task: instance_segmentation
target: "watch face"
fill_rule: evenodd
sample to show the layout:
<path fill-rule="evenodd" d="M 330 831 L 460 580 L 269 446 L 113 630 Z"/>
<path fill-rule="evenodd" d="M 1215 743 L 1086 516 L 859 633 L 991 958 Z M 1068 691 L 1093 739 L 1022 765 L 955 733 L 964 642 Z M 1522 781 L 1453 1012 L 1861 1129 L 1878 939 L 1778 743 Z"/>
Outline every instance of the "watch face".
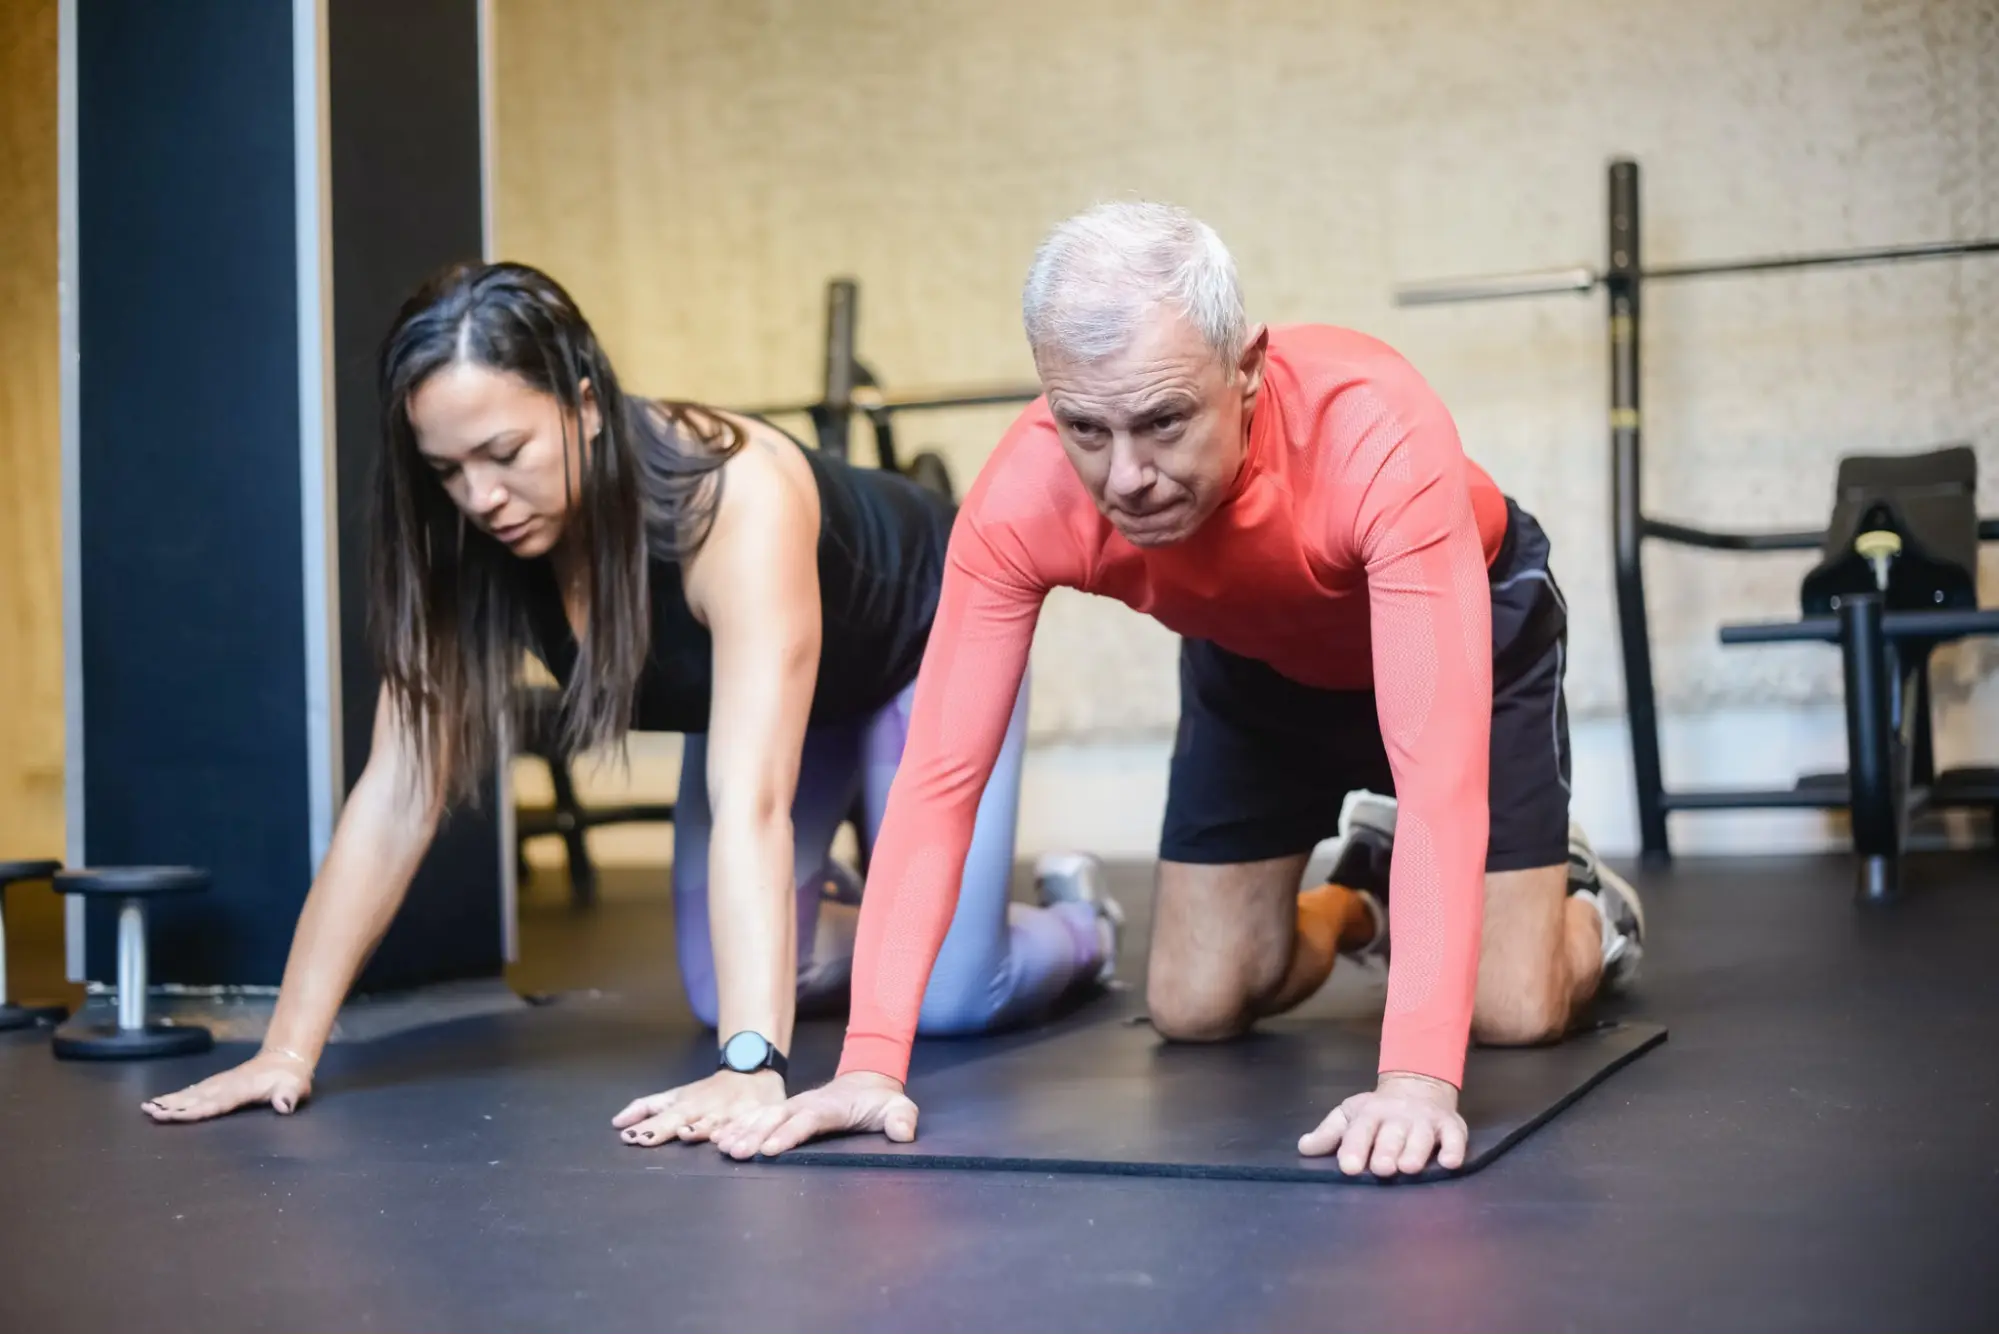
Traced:
<path fill-rule="evenodd" d="M 732 1036 L 722 1048 L 723 1062 L 729 1067 L 740 1072 L 754 1071 L 763 1065 L 770 1051 L 770 1044 L 759 1034 L 748 1030 Z"/>

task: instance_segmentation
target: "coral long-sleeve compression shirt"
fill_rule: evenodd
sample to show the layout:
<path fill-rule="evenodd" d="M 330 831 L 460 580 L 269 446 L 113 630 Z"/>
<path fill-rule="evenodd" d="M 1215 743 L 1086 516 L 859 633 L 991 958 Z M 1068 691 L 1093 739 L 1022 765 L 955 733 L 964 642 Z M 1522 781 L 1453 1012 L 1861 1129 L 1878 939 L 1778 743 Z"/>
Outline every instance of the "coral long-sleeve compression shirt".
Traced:
<path fill-rule="evenodd" d="M 1326 325 L 1272 330 L 1263 387 L 1251 417 L 1245 460 L 1224 504 L 1188 539 L 1165 548 L 1134 548 L 1103 518 L 1066 459 L 1044 399 L 1030 406 L 1008 431 L 969 494 L 952 533 L 940 601 L 918 679 L 907 749 L 871 861 L 853 969 L 852 1010 L 841 1067 L 905 1078 L 926 981 L 950 923 L 981 794 L 1001 746 L 1045 593 L 1059 585 L 1113 598 L 1187 637 L 1204 638 L 1310 687 L 1373 691 L 1400 804 L 1390 890 L 1395 941 L 1379 1067 L 1461 1083 L 1477 973 L 1487 837 L 1492 645 L 1487 567 L 1505 535 L 1505 501 L 1495 484 L 1464 456 L 1452 418 L 1415 369 L 1382 342 Z"/>

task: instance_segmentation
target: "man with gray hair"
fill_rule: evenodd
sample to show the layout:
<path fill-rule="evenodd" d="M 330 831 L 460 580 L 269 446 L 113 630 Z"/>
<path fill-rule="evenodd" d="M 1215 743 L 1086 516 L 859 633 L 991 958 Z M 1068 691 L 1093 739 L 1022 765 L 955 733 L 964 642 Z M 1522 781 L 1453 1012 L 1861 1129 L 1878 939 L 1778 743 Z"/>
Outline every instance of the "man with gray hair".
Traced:
<path fill-rule="evenodd" d="M 954 530 L 940 604 L 917 686 L 908 749 L 871 862 L 853 971 L 852 1019 L 837 1079 L 724 1130 L 716 1143 L 736 1157 L 780 1153 L 819 1133 L 867 1129 L 912 1139 L 917 1108 L 902 1091 L 925 982 L 949 924 L 980 794 L 999 751 L 1045 593 L 1061 585 L 1116 599 L 1181 633 L 1181 710 L 1161 853 L 1147 996 L 1152 1023 L 1169 1040 L 1218 1041 L 1299 1003 L 1325 982 L 1339 952 L 1387 952 L 1390 902 L 1394 934 L 1377 1087 L 1348 1099 L 1299 1141 L 1299 1150 L 1382 1176 L 1462 1165 L 1467 1131 L 1456 1109 L 1468 1042 L 1539 1044 L 1565 1035 L 1601 986 L 1628 982 L 1641 954 L 1643 915 L 1632 888 L 1602 868 L 1568 817 L 1569 756 L 1562 684 L 1567 620 L 1541 528 L 1464 455 L 1451 416 L 1413 367 L 1380 341 L 1333 326 L 1250 327 L 1229 253 L 1212 229 L 1178 208 L 1138 203 L 1101 206 L 1062 223 L 1037 252 L 1024 292 L 1024 322 L 1045 394 L 1016 420 L 971 490 Z M 1299 891 L 1308 853 L 1332 833 L 1345 836 L 1331 883 Z"/>

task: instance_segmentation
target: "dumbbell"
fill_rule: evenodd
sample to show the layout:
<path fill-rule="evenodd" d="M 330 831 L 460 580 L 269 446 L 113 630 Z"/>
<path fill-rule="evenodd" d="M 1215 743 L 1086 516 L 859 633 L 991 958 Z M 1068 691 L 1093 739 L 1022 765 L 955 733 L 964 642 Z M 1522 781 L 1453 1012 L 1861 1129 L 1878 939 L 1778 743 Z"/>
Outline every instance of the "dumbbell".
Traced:
<path fill-rule="evenodd" d="M 145 903 L 150 897 L 206 890 L 210 879 L 206 870 L 186 867 L 115 867 L 58 872 L 52 880 L 59 893 L 115 899 L 119 902 L 117 959 L 116 1024 L 87 1024 L 75 1019 L 59 1028 L 52 1039 L 55 1056 L 72 1059 L 121 1060 L 193 1054 L 210 1050 L 214 1037 L 205 1027 L 149 1019 L 147 1003 L 148 979 Z"/>
<path fill-rule="evenodd" d="M 57 1023 L 69 1014 L 64 1006 L 29 1006 L 9 1004 L 7 1000 L 5 928 L 5 891 L 16 883 L 46 880 L 62 866 L 54 860 L 28 860 L 24 861 L 0 861 L 0 1031 L 8 1031 L 27 1027 L 39 1023 Z"/>

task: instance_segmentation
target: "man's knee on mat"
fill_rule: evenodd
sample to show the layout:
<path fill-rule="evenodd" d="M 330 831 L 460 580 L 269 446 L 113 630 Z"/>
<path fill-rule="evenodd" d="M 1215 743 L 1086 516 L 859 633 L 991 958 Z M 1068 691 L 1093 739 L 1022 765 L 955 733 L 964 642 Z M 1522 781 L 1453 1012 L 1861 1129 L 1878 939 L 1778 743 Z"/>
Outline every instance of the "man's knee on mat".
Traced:
<path fill-rule="evenodd" d="M 1215 1042 L 1234 1038 L 1246 1032 L 1260 1012 L 1255 1002 L 1282 980 L 1261 978 L 1258 971 L 1245 968 L 1210 968 L 1188 973 L 1155 972 L 1148 981 L 1147 1000 L 1151 1024 L 1162 1037 L 1180 1042 Z"/>
<path fill-rule="evenodd" d="M 1148 970 L 1148 1002 L 1154 1027 L 1166 1038 L 1190 1042 L 1213 1042 L 1242 1034 L 1284 985 L 1296 946 L 1298 887 L 1306 856 L 1299 854 L 1241 864 L 1189 864 L 1162 860 Z"/>
<path fill-rule="evenodd" d="M 1552 968 L 1532 977 L 1518 978 L 1505 988 L 1480 988 L 1472 1020 L 1473 1041 L 1487 1046 L 1524 1046 L 1558 1042 L 1567 1032 L 1570 1020 L 1570 999 Z"/>
<path fill-rule="evenodd" d="M 1550 866 L 1488 873 L 1481 953 L 1472 1024 L 1473 1041 L 1494 1046 L 1532 1045 L 1560 1040 L 1569 1028 L 1574 990 L 1568 938 L 1568 903 L 1565 867 Z"/>

